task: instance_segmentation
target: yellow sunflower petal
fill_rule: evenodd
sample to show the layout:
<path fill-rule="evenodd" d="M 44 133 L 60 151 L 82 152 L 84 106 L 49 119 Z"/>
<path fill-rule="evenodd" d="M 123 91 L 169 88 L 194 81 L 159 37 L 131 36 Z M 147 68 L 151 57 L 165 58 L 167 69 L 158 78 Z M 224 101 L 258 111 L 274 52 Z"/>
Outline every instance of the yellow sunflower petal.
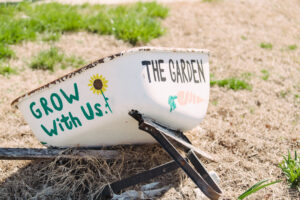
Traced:
<path fill-rule="evenodd" d="M 90 78 L 88 85 L 90 88 L 90 89 L 93 93 L 98 95 L 101 94 L 101 93 L 106 91 L 108 86 L 108 81 L 103 75 L 99 75 L 98 73 L 93 75 Z M 103 89 L 99 90 L 94 87 L 94 81 L 96 80 L 99 79 L 101 80 L 103 85 L 102 84 L 102 88 Z"/>

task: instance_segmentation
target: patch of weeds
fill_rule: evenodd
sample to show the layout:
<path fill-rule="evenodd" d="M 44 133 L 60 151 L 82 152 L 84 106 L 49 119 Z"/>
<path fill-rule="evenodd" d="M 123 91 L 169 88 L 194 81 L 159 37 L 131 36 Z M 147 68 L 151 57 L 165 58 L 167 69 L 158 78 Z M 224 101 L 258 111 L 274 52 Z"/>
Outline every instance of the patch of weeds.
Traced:
<path fill-rule="evenodd" d="M 149 42 L 151 39 L 156 38 L 160 36 L 164 33 L 164 29 L 160 26 L 160 22 L 155 19 L 158 18 L 165 18 L 168 13 L 168 9 L 161 6 L 156 3 L 138 3 L 131 7 L 125 6 L 119 6 L 115 8 L 108 10 L 107 9 L 103 12 L 99 12 L 97 15 L 90 17 L 85 28 L 90 31 L 101 34 L 111 34 L 116 36 L 116 38 L 121 39 L 130 43 L 134 45 L 140 42 L 145 43 Z"/>
<path fill-rule="evenodd" d="M 216 106 L 218 105 L 218 101 L 217 100 L 213 100 L 212 103 L 215 107 Z"/>
<path fill-rule="evenodd" d="M 300 94 L 295 94 L 294 97 L 295 99 L 299 99 L 300 98 Z"/>
<path fill-rule="evenodd" d="M 15 56 L 14 52 L 7 46 L 6 45 L 2 45 L 0 42 L 0 59 L 7 58 L 11 58 Z"/>
<path fill-rule="evenodd" d="M 85 62 L 82 58 L 78 57 L 76 57 L 73 55 L 69 57 L 67 57 L 65 58 L 63 64 L 61 66 L 62 69 L 64 69 L 69 66 L 72 67 L 77 68 L 82 67 L 82 66 Z"/>
<path fill-rule="evenodd" d="M 247 37 L 243 35 L 241 37 L 242 40 L 247 40 Z"/>
<path fill-rule="evenodd" d="M 267 80 L 268 80 L 270 75 L 268 70 L 264 69 L 262 71 L 261 69 L 262 77 L 261 78 L 266 81 Z"/>
<path fill-rule="evenodd" d="M 236 91 L 237 90 L 244 90 L 242 89 L 250 90 L 252 89 L 251 85 L 246 82 L 247 81 L 236 79 L 238 78 L 227 78 L 229 79 L 217 80 L 211 80 L 210 83 L 211 86 L 218 85 L 220 87 L 225 87 Z"/>
<path fill-rule="evenodd" d="M 290 50 L 296 50 L 298 48 L 297 45 L 293 44 L 295 45 L 289 45 L 288 48 Z"/>
<path fill-rule="evenodd" d="M 253 75 L 251 72 L 244 72 L 246 73 L 242 73 L 241 76 L 242 78 L 246 80 L 250 80 Z"/>
<path fill-rule="evenodd" d="M 16 74 L 16 70 L 11 67 L 7 65 L 1 65 L 0 63 L 0 74 L 6 76 L 12 74 Z"/>
<path fill-rule="evenodd" d="M 287 90 L 287 91 L 282 90 L 279 92 L 279 96 L 282 98 L 285 98 L 289 93 L 291 91 Z"/>
<path fill-rule="evenodd" d="M 295 150 L 294 157 L 292 157 L 289 151 L 287 157 L 283 156 L 283 160 L 284 159 L 279 165 L 279 167 L 282 171 L 286 177 L 289 184 L 291 188 L 296 188 L 300 193 L 300 156 L 296 154 L 298 153 Z"/>
<path fill-rule="evenodd" d="M 269 180 L 263 180 L 265 181 L 261 181 L 257 183 L 251 187 L 238 197 L 238 200 L 242 200 L 246 198 L 248 196 L 254 193 L 255 193 L 260 190 L 271 185 L 275 184 L 279 182 L 281 182 L 281 180 L 279 180 L 268 183 L 266 183 Z M 264 184 L 265 182 L 266 184 Z"/>
<path fill-rule="evenodd" d="M 32 69 L 38 69 L 54 71 L 55 66 L 63 61 L 64 55 L 64 54 L 59 53 L 58 49 L 55 47 L 51 47 L 50 50 L 41 51 L 35 58 L 31 61 L 30 66 Z"/>
<path fill-rule="evenodd" d="M 42 51 L 35 57 L 34 57 L 29 66 L 33 69 L 37 69 L 54 71 L 56 67 L 59 67 L 63 69 L 70 66 L 73 67 L 77 67 L 81 66 L 84 62 L 84 60 L 80 58 L 76 58 L 75 56 L 67 57 L 62 53 L 60 53 L 58 48 L 54 47 L 52 47 L 48 50 Z"/>
<path fill-rule="evenodd" d="M 132 5 L 108 6 L 90 5 L 86 4 L 82 6 L 70 5 L 55 3 L 36 4 L 27 2 L 22 2 L 15 5 L 0 5 L 0 58 L 5 57 L 9 57 L 13 54 L 7 47 L 7 45 L 16 44 L 25 40 L 36 40 L 38 34 L 46 34 L 41 40 L 48 41 L 57 41 L 62 33 L 70 31 L 77 31 L 84 30 L 100 34 L 108 34 L 113 35 L 117 38 L 129 42 L 134 45 L 138 43 L 145 43 L 163 34 L 165 30 L 161 26 L 159 18 L 164 19 L 168 13 L 168 9 L 156 3 L 137 3 Z"/>
<path fill-rule="evenodd" d="M 42 41 L 46 42 L 53 41 L 58 41 L 60 39 L 61 35 L 62 34 L 58 32 L 54 32 L 52 33 L 47 33 L 42 36 Z"/>
<path fill-rule="evenodd" d="M 273 47 L 274 46 L 270 43 L 260 43 L 260 47 L 264 49 L 272 49 Z"/>

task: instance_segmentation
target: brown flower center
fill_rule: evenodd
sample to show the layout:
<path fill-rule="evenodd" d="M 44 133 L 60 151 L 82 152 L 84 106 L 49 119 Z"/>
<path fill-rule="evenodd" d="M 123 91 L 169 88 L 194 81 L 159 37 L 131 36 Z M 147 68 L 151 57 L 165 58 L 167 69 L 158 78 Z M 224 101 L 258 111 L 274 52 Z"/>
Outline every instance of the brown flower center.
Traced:
<path fill-rule="evenodd" d="M 96 79 L 95 81 L 94 79 L 93 85 L 96 90 L 101 90 L 103 86 L 103 84 L 101 80 L 100 79 Z"/>

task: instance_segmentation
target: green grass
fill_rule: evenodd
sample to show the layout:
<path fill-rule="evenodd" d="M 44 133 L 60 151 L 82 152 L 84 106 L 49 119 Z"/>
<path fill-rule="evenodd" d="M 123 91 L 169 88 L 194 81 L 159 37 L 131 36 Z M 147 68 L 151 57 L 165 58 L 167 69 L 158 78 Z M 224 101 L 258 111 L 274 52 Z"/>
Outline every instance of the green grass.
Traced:
<path fill-rule="evenodd" d="M 73 54 L 72 56 L 68 57 L 64 57 L 64 58 L 63 62 L 64 61 L 61 65 L 61 68 L 64 69 L 69 66 L 76 68 L 83 67 L 81 66 L 85 64 L 85 62 L 82 58 L 74 56 Z"/>
<path fill-rule="evenodd" d="M 274 46 L 270 43 L 260 43 L 260 47 L 264 49 L 272 49 L 273 47 Z"/>
<path fill-rule="evenodd" d="M 246 80 L 249 80 L 255 75 L 250 72 L 244 72 L 246 73 L 242 73 L 241 76 L 242 78 Z"/>
<path fill-rule="evenodd" d="M 212 103 L 215 107 L 216 106 L 218 105 L 218 101 L 217 100 L 213 100 Z"/>
<path fill-rule="evenodd" d="M 1 65 L 0 63 L 0 74 L 2 75 L 6 75 L 4 76 L 12 74 L 16 74 L 16 70 L 15 70 L 9 66 L 7 65 Z"/>
<path fill-rule="evenodd" d="M 241 37 L 242 40 L 247 40 L 247 37 L 243 35 Z"/>
<path fill-rule="evenodd" d="M 0 59 L 5 57 L 9 58 L 13 55 L 12 51 L 8 49 L 8 45 L 16 44 L 25 40 L 36 40 L 40 34 L 45 34 L 41 39 L 45 41 L 55 41 L 59 39 L 60 35 L 66 32 L 83 30 L 99 34 L 106 34 L 113 35 L 117 38 L 128 42 L 134 45 L 138 43 L 147 43 L 152 39 L 161 36 L 165 31 L 161 26 L 159 18 L 164 19 L 168 13 L 168 9 L 156 3 L 138 3 L 131 5 L 110 6 L 98 5 L 90 5 L 86 4 L 79 6 L 73 5 L 65 5 L 57 3 L 47 3 L 39 4 L 24 2 L 19 4 L 7 5 L 4 4 L 0 5 Z"/>
<path fill-rule="evenodd" d="M 58 67 L 64 69 L 69 66 L 74 67 L 79 67 L 84 64 L 84 61 L 80 58 L 76 58 L 75 56 L 67 57 L 62 53 L 60 52 L 58 48 L 52 46 L 49 50 L 41 51 L 38 55 L 33 58 L 29 66 L 33 69 L 37 69 L 53 71 Z"/>
<path fill-rule="evenodd" d="M 290 93 L 290 92 L 289 88 L 288 90 L 281 90 L 279 93 L 279 97 L 284 98 Z"/>
<path fill-rule="evenodd" d="M 283 160 L 284 159 L 279 165 L 279 167 L 282 171 L 286 177 L 289 184 L 291 188 L 296 188 L 300 193 L 300 157 L 295 150 L 294 156 L 293 158 L 289 151 L 287 157 L 283 156 Z"/>
<path fill-rule="evenodd" d="M 51 33 L 45 33 L 42 37 L 42 41 L 47 42 L 54 41 L 58 41 L 60 39 L 61 35 L 61 33 L 53 32 Z"/>
<path fill-rule="evenodd" d="M 242 80 L 235 78 L 227 78 L 229 79 L 217 80 L 211 80 L 210 83 L 211 86 L 218 85 L 220 87 L 225 87 L 229 89 L 235 90 L 251 90 L 252 88 L 250 84 L 243 80 Z"/>
<path fill-rule="evenodd" d="M 268 70 L 264 69 L 262 71 L 261 69 L 262 77 L 261 78 L 266 81 L 267 80 L 269 79 L 270 74 Z"/>
<path fill-rule="evenodd" d="M 7 45 L 4 45 L 0 43 L 0 59 L 7 58 L 11 58 L 15 56 L 14 52 L 10 49 L 9 48 Z"/>
<path fill-rule="evenodd" d="M 145 43 L 149 42 L 151 39 L 156 38 L 160 36 L 164 33 L 164 29 L 160 26 L 160 22 L 154 19 L 159 18 L 166 18 L 168 11 L 166 8 L 159 5 L 155 3 L 138 3 L 131 7 L 120 6 L 110 9 L 106 9 L 105 12 L 100 12 L 96 15 L 91 17 L 87 20 L 86 26 L 85 28 L 89 31 L 101 34 L 105 34 L 114 35 L 118 38 L 128 42 L 134 45 L 140 42 Z"/>
<path fill-rule="evenodd" d="M 297 45 L 293 44 L 295 45 L 289 45 L 288 48 L 290 50 L 296 50 L 298 48 Z"/>
<path fill-rule="evenodd" d="M 268 186 L 275 184 L 282 181 L 279 180 L 268 183 L 265 182 L 267 182 L 269 180 L 263 180 L 265 181 L 261 181 L 257 183 L 251 187 L 238 197 L 238 200 L 242 200 L 252 194 Z M 265 185 L 264 183 L 266 183 Z"/>

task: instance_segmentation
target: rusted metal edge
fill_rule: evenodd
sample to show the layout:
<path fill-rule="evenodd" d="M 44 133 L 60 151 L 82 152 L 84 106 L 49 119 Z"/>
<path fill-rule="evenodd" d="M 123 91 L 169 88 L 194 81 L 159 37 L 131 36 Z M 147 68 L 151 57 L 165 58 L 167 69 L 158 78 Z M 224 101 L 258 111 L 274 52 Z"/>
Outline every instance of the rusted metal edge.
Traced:
<path fill-rule="evenodd" d="M 75 76 L 85 71 L 98 65 L 98 64 L 105 63 L 114 59 L 121 56 L 133 53 L 145 51 L 145 52 L 149 51 L 162 52 L 190 52 L 201 53 L 209 55 L 209 50 L 203 49 L 183 48 L 177 48 L 157 47 L 141 47 L 137 48 L 134 48 L 120 52 L 120 53 L 115 54 L 102 58 L 80 68 L 71 72 L 52 81 L 20 96 L 14 100 L 12 101 L 11 106 L 15 107 L 15 108 L 19 107 L 16 105 L 24 99 L 35 93 L 44 89 L 52 87 L 51 86 L 51 85 L 55 85 L 58 83 L 62 82 Z"/>

